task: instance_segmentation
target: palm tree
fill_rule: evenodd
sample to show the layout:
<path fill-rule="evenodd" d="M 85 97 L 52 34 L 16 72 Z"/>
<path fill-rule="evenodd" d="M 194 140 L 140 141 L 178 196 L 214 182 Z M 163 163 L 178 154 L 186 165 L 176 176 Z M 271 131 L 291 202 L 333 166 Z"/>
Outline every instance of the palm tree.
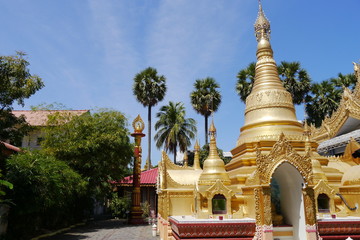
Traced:
<path fill-rule="evenodd" d="M 149 170 L 151 166 L 151 108 L 156 105 L 160 101 L 162 101 L 165 95 L 167 89 L 166 84 L 166 78 L 162 75 L 157 75 L 157 69 L 149 67 L 141 72 L 135 75 L 134 80 L 133 89 L 133 93 L 136 97 L 136 98 L 144 107 L 148 107 L 148 163 L 147 165 Z"/>
<path fill-rule="evenodd" d="M 162 106 L 157 114 L 158 120 L 155 125 L 155 130 L 158 130 L 154 137 L 157 147 L 160 148 L 164 146 L 165 151 L 169 151 L 174 153 L 174 162 L 176 165 L 176 157 L 177 147 L 179 147 L 182 152 L 186 151 L 189 146 L 191 146 L 191 142 L 190 140 L 195 138 L 196 130 L 196 121 L 191 118 L 185 118 L 185 108 L 183 104 L 179 102 L 175 103 L 170 101 L 168 105 Z"/>
<path fill-rule="evenodd" d="M 287 91 L 289 91 L 292 97 L 294 104 L 301 104 L 308 93 L 311 87 L 311 80 L 306 70 L 302 68 L 299 62 L 289 62 L 283 61 L 277 66 L 280 79 L 282 80 L 283 84 Z"/>
<path fill-rule="evenodd" d="M 337 78 L 331 78 L 330 80 L 335 86 L 336 87 L 341 88 L 346 87 L 351 89 L 352 91 L 355 87 L 357 82 L 357 78 L 356 78 L 355 74 L 352 73 L 343 75 L 342 73 L 339 73 Z"/>
<path fill-rule="evenodd" d="M 311 88 L 311 93 L 307 96 L 306 103 L 306 111 L 308 115 L 307 122 L 314 123 L 316 127 L 320 127 L 321 123 L 325 116 L 330 116 L 337 108 L 341 99 L 341 89 L 337 88 L 331 83 L 326 80 L 319 83 L 314 83 Z"/>
<path fill-rule="evenodd" d="M 238 79 L 236 85 L 236 90 L 242 101 L 245 102 L 247 97 L 251 92 L 255 78 L 255 68 L 256 64 L 255 62 L 251 62 L 245 69 L 240 70 L 237 76 Z"/>
<path fill-rule="evenodd" d="M 283 61 L 277 66 L 280 79 L 287 91 L 291 93 L 293 100 L 293 104 L 301 104 L 303 100 L 309 91 L 311 86 L 311 80 L 306 70 L 302 69 L 299 62 L 287 62 Z M 237 76 L 236 90 L 242 101 L 245 102 L 247 97 L 251 92 L 255 78 L 255 69 L 256 65 L 253 61 L 244 69 L 240 70 Z"/>
<path fill-rule="evenodd" d="M 212 113 L 217 111 L 221 102 L 221 93 L 216 89 L 221 87 L 219 85 L 212 77 L 208 77 L 204 79 L 199 79 L 195 81 L 194 86 L 195 90 L 190 94 L 191 102 L 193 107 L 196 112 L 204 116 L 205 120 L 205 144 L 209 143 L 208 142 L 208 118 Z"/>

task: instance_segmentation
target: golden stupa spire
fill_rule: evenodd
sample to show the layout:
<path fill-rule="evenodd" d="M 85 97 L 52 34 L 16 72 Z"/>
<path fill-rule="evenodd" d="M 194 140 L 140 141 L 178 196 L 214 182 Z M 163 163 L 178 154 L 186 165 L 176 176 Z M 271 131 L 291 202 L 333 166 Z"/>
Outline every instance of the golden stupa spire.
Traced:
<path fill-rule="evenodd" d="M 228 174 L 225 170 L 225 166 L 224 162 L 219 156 L 216 143 L 216 130 L 213 119 L 210 127 L 209 130 L 210 139 L 209 150 L 209 154 L 203 165 L 203 171 L 199 179 L 199 184 L 211 184 L 215 183 L 218 179 L 225 184 L 230 184 L 230 180 Z"/>
<path fill-rule="evenodd" d="M 193 168 L 194 166 L 194 170 L 198 170 L 201 169 L 200 164 L 200 155 L 199 150 L 200 152 L 200 147 L 197 139 L 194 147 L 194 163 Z"/>
<path fill-rule="evenodd" d="M 270 34 L 271 32 L 270 27 L 270 23 L 266 17 L 264 13 L 262 8 L 261 1 L 259 0 L 259 9 L 258 16 L 254 25 L 255 29 L 255 35 L 258 42 L 259 42 L 261 38 L 263 38 L 269 41 L 270 39 Z"/>
<path fill-rule="evenodd" d="M 245 120 L 244 125 L 241 129 L 241 133 L 236 146 L 238 146 L 246 142 L 254 142 L 264 138 L 277 141 L 281 133 L 284 133 L 290 140 L 295 134 L 297 138 L 301 137 L 303 132 L 302 125 L 297 120 L 291 95 L 283 86 L 278 74 L 276 62 L 273 57 L 273 53 L 270 42 L 270 23 L 265 15 L 261 4 L 259 0 L 259 12 L 254 26 L 256 39 L 258 43 L 256 55 L 257 59 L 255 70 L 255 78 L 252 90 L 246 101 Z"/>

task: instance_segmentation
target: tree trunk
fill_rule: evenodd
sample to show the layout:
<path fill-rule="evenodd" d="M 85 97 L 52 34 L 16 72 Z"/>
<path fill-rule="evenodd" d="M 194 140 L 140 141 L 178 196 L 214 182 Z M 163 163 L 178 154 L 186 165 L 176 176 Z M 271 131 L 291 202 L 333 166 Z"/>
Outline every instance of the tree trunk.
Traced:
<path fill-rule="evenodd" d="M 175 144 L 174 151 L 174 164 L 177 164 L 176 161 L 177 148 Z"/>
<path fill-rule="evenodd" d="M 208 144 L 208 115 L 205 115 L 205 144 Z"/>
<path fill-rule="evenodd" d="M 148 109 L 148 149 L 147 166 L 147 170 L 150 170 L 151 166 L 151 107 L 149 104 Z"/>

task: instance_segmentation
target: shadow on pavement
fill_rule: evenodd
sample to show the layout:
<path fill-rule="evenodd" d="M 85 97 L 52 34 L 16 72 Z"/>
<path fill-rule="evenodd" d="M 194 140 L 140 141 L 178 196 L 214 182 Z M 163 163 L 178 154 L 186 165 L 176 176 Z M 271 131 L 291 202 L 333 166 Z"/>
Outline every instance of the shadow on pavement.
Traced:
<path fill-rule="evenodd" d="M 137 231 L 137 228 L 142 227 L 148 227 L 149 231 L 151 230 L 151 225 L 129 225 L 123 220 L 109 219 L 107 220 L 97 220 L 89 222 L 83 226 L 76 227 L 60 234 L 49 237 L 43 238 L 41 239 L 46 240 L 70 240 L 93 239 L 107 239 L 107 235 L 113 236 L 115 231 L 121 232 L 125 235 L 129 234 L 130 231 Z M 149 234 L 150 237 L 150 231 Z M 157 238 L 152 238 L 155 239 Z"/>

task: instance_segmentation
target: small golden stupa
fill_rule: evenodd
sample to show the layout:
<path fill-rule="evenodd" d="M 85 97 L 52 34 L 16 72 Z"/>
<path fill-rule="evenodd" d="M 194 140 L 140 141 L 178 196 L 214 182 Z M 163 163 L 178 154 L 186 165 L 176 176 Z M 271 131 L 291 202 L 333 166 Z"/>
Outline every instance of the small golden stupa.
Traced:
<path fill-rule="evenodd" d="M 245 120 L 235 147 L 232 151 L 233 158 L 226 166 L 217 153 L 215 125 L 213 121 L 209 130 L 210 138 L 210 151 L 202 170 L 199 164 L 199 146 L 197 141 L 195 147 L 194 167 L 174 165 L 164 151 L 159 166 L 158 197 L 158 224 L 161 239 L 222 239 L 226 238 L 237 239 L 286 239 L 290 240 L 331 239 L 336 236 L 343 240 L 349 236 L 360 237 L 360 212 L 358 206 L 360 202 L 360 170 L 359 159 L 352 155 L 360 146 L 355 140 L 351 140 L 343 156 L 321 156 L 316 152 L 318 144 L 344 133 L 348 126 L 344 123 L 358 121 L 360 127 L 360 83 L 353 92 L 345 90 L 339 109 L 331 118 L 325 119 L 322 126 L 317 129 L 302 123 L 297 120 L 292 98 L 280 81 L 270 42 L 270 24 L 259 3 L 259 10 L 255 25 L 255 35 L 258 43 L 256 55 L 257 59 L 254 84 L 251 94 L 246 98 Z M 358 81 L 360 81 L 360 73 L 356 72 Z"/>

